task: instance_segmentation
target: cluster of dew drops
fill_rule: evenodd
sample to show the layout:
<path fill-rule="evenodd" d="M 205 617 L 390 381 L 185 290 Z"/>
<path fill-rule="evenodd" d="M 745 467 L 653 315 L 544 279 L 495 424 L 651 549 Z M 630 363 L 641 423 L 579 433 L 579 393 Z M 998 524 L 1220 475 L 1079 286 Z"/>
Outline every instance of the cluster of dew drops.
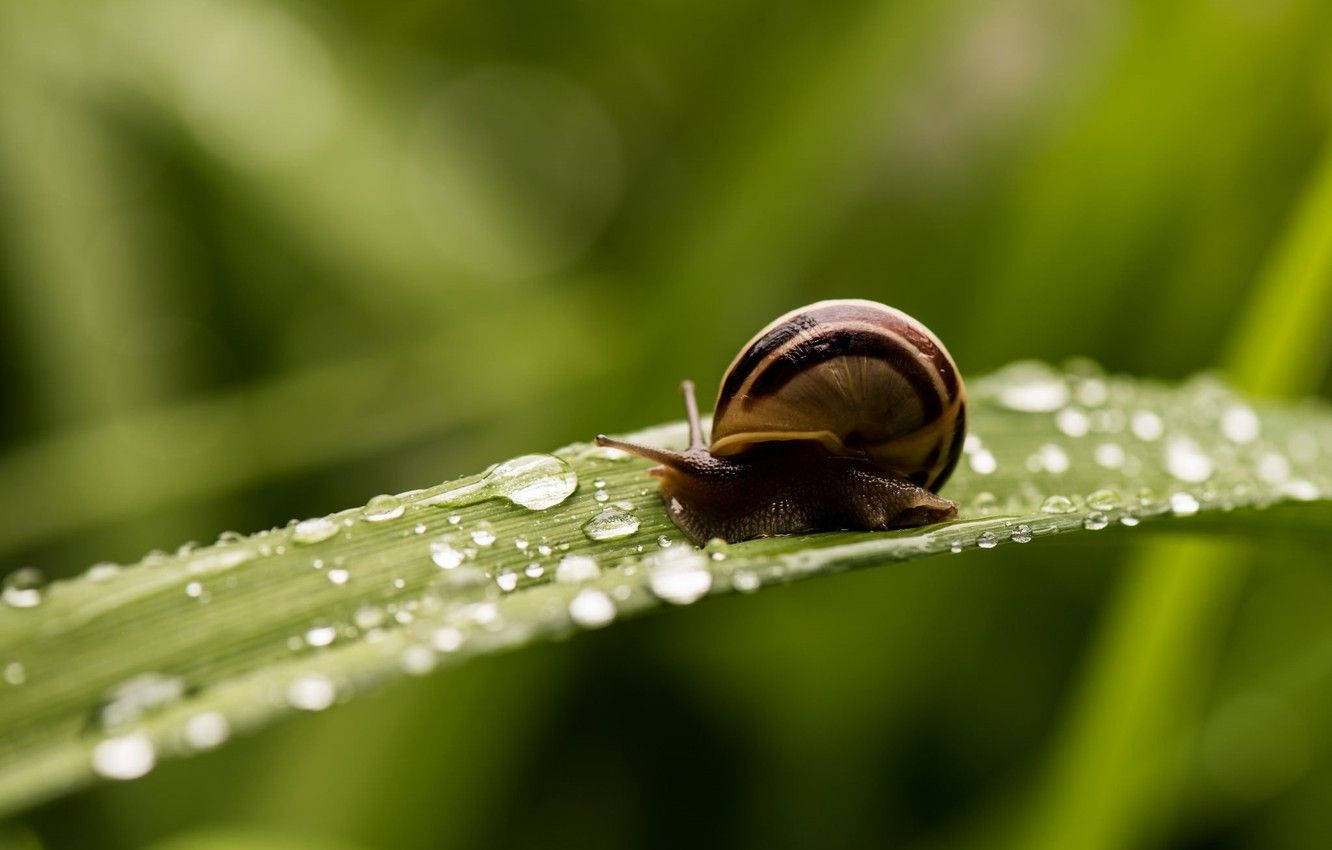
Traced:
<path fill-rule="evenodd" d="M 986 549 L 1080 524 L 1091 531 L 1159 514 L 1191 515 L 1205 504 L 1260 504 L 1280 498 L 1317 499 L 1328 485 L 1298 473 L 1331 449 L 1297 428 L 1281 435 L 1265 435 L 1259 415 L 1217 381 L 1199 378 L 1185 388 L 1188 404 L 1169 411 L 1136 382 L 1108 377 L 1090 363 L 1078 362 L 1061 371 L 1040 363 L 1015 364 L 973 388 L 975 402 L 1046 419 L 1050 438 L 1028 453 L 1014 457 L 975 432 L 966 438 L 960 489 L 974 493 L 963 505 L 963 520 L 925 534 L 931 545 L 956 552 L 971 546 Z M 641 569 L 652 596 L 685 606 L 707 595 L 722 575 L 733 589 L 748 593 L 783 575 L 780 559 L 761 573 L 749 567 L 713 564 L 727 559 L 728 546 L 718 539 L 699 549 L 660 536 L 652 554 L 620 563 L 613 582 L 603 581 L 603 565 L 566 542 L 502 538 L 484 518 L 464 524 L 460 513 L 447 512 L 443 521 L 416 522 L 402 533 L 423 538 L 423 552 L 439 571 L 429 583 L 442 591 L 380 605 L 364 603 L 345 622 L 317 621 L 286 641 L 291 651 L 315 651 L 349 638 L 384 642 L 391 624 L 407 640 L 393 643 L 402 670 L 415 675 L 431 671 L 443 655 L 457 654 L 475 640 L 504 640 L 506 631 L 532 627 L 506 622 L 500 600 L 519 588 L 547 582 L 570 587 L 558 609 L 542 613 L 590 630 L 610 624 L 636 590 L 628 579 Z M 214 546 L 196 553 L 189 543 L 175 554 L 186 575 L 184 594 L 205 605 L 233 567 L 255 558 L 321 544 L 364 524 L 375 526 L 427 508 L 446 510 L 498 498 L 535 512 L 562 505 L 580 485 L 572 466 L 561 457 L 534 453 L 500 463 L 473 481 L 438 492 L 415 491 L 374 497 L 358 510 L 304 520 L 248 538 L 226 531 Z M 202 710 L 157 742 L 138 726 L 140 719 L 182 700 L 187 689 L 182 679 L 148 672 L 112 688 L 97 715 L 101 737 L 89 751 L 93 770 L 108 778 L 131 779 L 151 771 L 163 743 L 184 751 L 205 751 L 226 741 L 232 730 L 225 714 Z M 601 477 L 592 479 L 592 513 L 581 526 L 583 536 L 597 542 L 630 537 L 641 529 L 632 502 L 615 500 Z M 348 696 L 352 687 L 321 672 L 305 672 L 274 685 L 274 699 L 295 709 L 317 712 Z M 25 567 L 4 578 L 0 598 L 11 608 L 35 608 L 44 601 L 42 575 Z M 1152 479 L 1159 487 L 1104 486 L 1088 493 L 1061 492 L 1057 482 L 1075 464 L 1092 463 L 1113 483 Z M 510 544 L 526 566 L 484 570 L 472 564 L 480 551 Z M 332 585 L 343 586 L 354 579 L 343 555 L 309 561 Z M 1003 501 L 979 485 L 1012 466 L 1017 490 Z M 579 458 L 596 464 L 621 462 L 628 456 L 614 449 L 587 447 Z M 105 563 L 92 566 L 85 577 L 93 583 L 113 581 L 121 572 L 119 565 Z M 19 661 L 0 665 L 4 683 L 22 686 L 29 673 Z M 167 554 L 155 551 L 144 559 L 145 566 L 172 562 Z M 404 578 L 392 579 L 394 591 L 407 591 Z"/>
<path fill-rule="evenodd" d="M 552 543 L 516 537 L 505 542 L 485 519 L 463 525 L 461 514 L 449 512 L 440 520 L 414 523 L 403 534 L 423 537 L 425 554 L 440 571 L 435 581 L 445 593 L 379 605 L 364 603 L 343 623 L 320 620 L 286 641 L 291 651 L 317 650 L 354 636 L 374 643 L 387 638 L 386 625 L 411 626 L 402 633 L 412 636 L 397 655 L 403 671 L 422 675 L 435 667 L 440 656 L 459 652 L 477 635 L 501 636 L 506 627 L 499 599 L 521 586 L 547 581 L 571 587 L 562 611 L 569 623 L 590 630 L 610 624 L 635 590 L 628 581 L 605 585 L 601 563 L 590 555 L 577 553 L 569 542 Z M 248 538 L 226 531 L 213 546 L 195 553 L 193 543 L 181 547 L 174 562 L 185 574 L 184 595 L 208 605 L 216 588 L 236 581 L 225 572 L 253 559 L 312 546 L 352 532 L 359 524 L 378 525 L 427 508 L 447 509 L 499 498 L 531 511 L 543 511 L 565 502 L 579 486 L 578 478 L 569 462 L 553 455 L 525 455 L 494 466 L 476 481 L 433 494 L 420 491 L 374 497 L 358 510 L 298 521 Z M 165 737 L 149 736 L 140 721 L 183 700 L 187 689 L 182 678 L 146 672 L 111 688 L 89 727 L 99 736 L 89 753 L 94 772 L 111 779 L 134 779 L 151 771 L 164 744 L 176 751 L 203 751 L 218 746 L 231 735 L 231 723 L 222 712 L 208 710 L 191 715 Z M 719 540 L 700 551 L 662 535 L 647 558 L 622 568 L 623 579 L 643 569 L 649 591 L 663 601 L 684 605 L 705 596 L 714 585 L 708 562 L 726 558 L 726 545 Z M 595 508 L 580 530 L 589 541 L 609 541 L 634 535 L 641 527 L 632 502 L 612 500 L 602 478 L 592 481 Z M 319 711 L 350 695 L 349 685 L 321 672 L 304 672 L 275 687 L 275 700 L 297 710 Z M 2 601 L 12 608 L 37 608 L 45 599 L 42 573 L 31 567 L 12 572 L 3 582 Z M 488 571 L 469 565 L 480 550 L 510 544 L 529 561 L 521 571 L 506 568 Z M 346 585 L 354 578 L 343 556 L 309 561 L 332 585 Z M 110 582 L 123 574 L 120 565 L 105 563 L 92 566 L 84 577 L 92 583 Z M 29 673 L 20 661 L 12 661 L 2 666 L 4 681 L 13 687 L 26 683 Z M 616 449 L 584 449 L 585 458 L 616 463 L 629 457 Z M 146 567 L 174 563 L 168 554 L 154 551 L 144 558 Z M 735 585 L 744 591 L 753 583 L 741 575 Z M 431 525 L 450 529 L 444 534 L 429 535 Z M 405 579 L 393 578 L 394 590 L 406 589 Z"/>
<path fill-rule="evenodd" d="M 990 549 L 1007 539 L 1018 544 L 1077 524 L 1093 532 L 1117 523 L 1128 528 L 1157 515 L 1191 516 L 1207 506 L 1228 510 L 1239 505 L 1263 506 L 1282 499 L 1317 500 L 1329 489 L 1329 481 L 1316 479 L 1316 461 L 1332 449 L 1313 432 L 1296 427 L 1264 433 L 1264 421 L 1250 405 L 1215 377 L 1200 376 L 1173 390 L 1158 389 L 1142 381 L 1108 376 L 1092 361 L 1073 360 L 1061 370 L 1036 361 L 1016 363 L 979 382 L 972 392 L 975 401 L 1033 417 L 1031 427 L 1048 431 L 1048 439 L 1019 453 L 1005 453 L 1001 442 L 990 446 L 983 433 L 968 433 L 957 480 L 971 495 L 961 503 L 964 518 L 1015 517 L 968 537 L 962 527 L 937 535 L 955 553 L 970 545 Z M 1088 492 L 1061 486 L 1063 476 L 1076 465 L 1080 482 L 1087 481 L 1086 469 L 1098 470 L 1104 484 Z M 1003 500 L 984 487 L 986 480 L 1004 478 L 1010 491 Z"/>

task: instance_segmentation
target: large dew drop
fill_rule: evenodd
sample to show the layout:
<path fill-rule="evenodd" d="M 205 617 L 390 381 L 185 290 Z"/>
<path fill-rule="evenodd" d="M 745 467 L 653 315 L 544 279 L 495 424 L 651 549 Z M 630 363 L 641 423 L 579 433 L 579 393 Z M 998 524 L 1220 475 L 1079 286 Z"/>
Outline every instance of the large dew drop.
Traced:
<path fill-rule="evenodd" d="M 570 601 L 568 609 L 572 621 L 585 628 L 600 628 L 612 622 L 616 615 L 615 605 L 606 593 L 596 588 L 586 588 L 581 591 Z"/>
<path fill-rule="evenodd" d="M 148 773 L 155 766 L 156 754 L 153 742 L 143 733 L 134 733 L 125 736 L 106 739 L 98 743 L 94 748 L 92 754 L 92 766 L 95 772 L 106 778 L 121 780 L 128 780 L 138 778 Z"/>
<path fill-rule="evenodd" d="M 709 559 L 703 552 L 681 545 L 664 550 L 649 561 L 648 568 L 648 581 L 651 591 L 662 600 L 679 605 L 687 605 L 706 595 L 712 585 L 712 574 L 707 568 Z"/>
<path fill-rule="evenodd" d="M 513 458 L 494 467 L 479 480 L 425 499 L 423 503 L 447 506 L 468 505 L 494 498 L 504 498 L 515 504 L 530 510 L 544 510 L 564 502 L 577 488 L 578 480 L 575 472 L 567 462 L 551 455 L 533 454 Z"/>
<path fill-rule="evenodd" d="M 609 508 L 600 512 L 583 525 L 582 530 L 589 539 L 596 541 L 610 540 L 628 536 L 636 532 L 639 527 L 639 520 L 633 513 L 616 508 Z"/>
<path fill-rule="evenodd" d="M 12 572 L 5 577 L 0 588 L 0 596 L 7 605 L 16 608 L 30 608 L 38 606 L 43 598 L 41 588 L 44 577 L 40 570 L 32 567 L 24 567 Z"/>
<path fill-rule="evenodd" d="M 293 527 L 292 538 L 294 542 L 302 544 L 314 544 L 328 539 L 338 533 L 339 527 L 338 523 L 329 517 L 319 517 L 300 521 Z"/>

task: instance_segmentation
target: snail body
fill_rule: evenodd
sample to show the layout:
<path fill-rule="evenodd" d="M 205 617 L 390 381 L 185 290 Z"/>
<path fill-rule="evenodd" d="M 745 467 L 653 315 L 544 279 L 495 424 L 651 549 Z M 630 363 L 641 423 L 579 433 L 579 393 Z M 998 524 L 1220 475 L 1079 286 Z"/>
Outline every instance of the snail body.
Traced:
<path fill-rule="evenodd" d="M 738 354 L 723 377 L 713 418 L 711 445 L 705 446 L 692 382 L 683 383 L 691 443 L 684 452 L 670 452 L 599 436 L 596 441 L 658 462 L 649 472 L 661 479 L 661 495 L 675 524 L 697 544 L 715 537 L 732 542 L 756 537 L 838 529 L 884 530 L 939 522 L 956 516 L 956 504 L 936 495 L 957 464 L 965 434 L 965 390 L 960 374 L 942 343 L 918 321 L 892 307 L 866 300 L 821 301 L 780 316 L 757 334 Z"/>

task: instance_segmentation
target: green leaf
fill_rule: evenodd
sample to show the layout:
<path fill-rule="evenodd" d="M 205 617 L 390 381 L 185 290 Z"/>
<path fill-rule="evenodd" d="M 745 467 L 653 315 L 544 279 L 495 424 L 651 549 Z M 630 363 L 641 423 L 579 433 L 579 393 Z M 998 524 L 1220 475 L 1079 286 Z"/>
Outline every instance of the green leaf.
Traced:
<path fill-rule="evenodd" d="M 1251 531 L 1268 525 L 1259 509 L 1282 502 L 1304 502 L 1303 511 L 1270 511 L 1275 529 L 1326 528 L 1332 481 L 1332 414 L 1325 405 L 1254 406 L 1210 376 L 1175 387 L 1102 373 L 1081 361 L 1060 372 L 1038 363 L 1018 363 L 971 386 L 971 437 L 946 495 L 960 502 L 959 521 L 890 533 L 829 533 L 693 548 L 671 524 L 642 462 L 585 444 L 515 459 L 478 476 L 368 502 L 366 506 L 246 537 L 228 534 L 206 549 L 151 554 L 133 567 L 96 566 L 82 577 L 40 588 L 26 575 L 10 575 L 0 611 L 0 810 L 12 811 L 101 776 L 133 779 L 166 757 L 197 752 L 299 710 L 322 710 L 399 675 L 427 673 L 438 666 L 726 592 L 746 592 L 795 579 L 971 548 L 1026 543 L 1059 534 L 1138 525 L 1188 529 L 1198 516 L 1224 512 Z M 684 425 L 677 423 L 634 434 L 635 440 L 663 446 L 681 446 Z"/>

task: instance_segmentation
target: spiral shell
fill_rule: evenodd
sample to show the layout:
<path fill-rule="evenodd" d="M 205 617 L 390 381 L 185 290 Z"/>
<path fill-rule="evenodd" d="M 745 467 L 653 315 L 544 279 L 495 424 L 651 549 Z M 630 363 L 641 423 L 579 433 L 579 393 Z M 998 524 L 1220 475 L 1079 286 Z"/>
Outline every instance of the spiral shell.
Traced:
<path fill-rule="evenodd" d="M 711 454 L 720 457 L 741 455 L 769 441 L 815 440 L 834 454 L 868 458 L 877 466 L 934 492 L 947 480 L 959 458 L 965 433 L 965 388 L 953 360 L 937 337 L 920 323 L 899 310 L 870 300 L 847 299 L 816 302 L 779 317 L 757 334 L 738 354 L 723 378 L 713 418 Z"/>

